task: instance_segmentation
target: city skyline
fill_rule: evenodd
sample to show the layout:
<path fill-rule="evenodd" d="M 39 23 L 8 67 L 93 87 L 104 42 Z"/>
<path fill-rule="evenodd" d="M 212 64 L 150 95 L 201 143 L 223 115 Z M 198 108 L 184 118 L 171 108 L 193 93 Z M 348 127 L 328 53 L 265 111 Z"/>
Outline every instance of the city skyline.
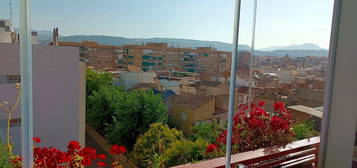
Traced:
<path fill-rule="evenodd" d="M 149 3 L 142 0 L 128 1 L 130 0 L 123 0 L 119 1 L 109 0 L 104 3 L 101 1 L 93 1 L 91 4 L 81 0 L 73 2 L 65 0 L 59 2 L 51 0 L 47 1 L 37 0 L 32 0 L 32 28 L 35 30 L 52 30 L 53 27 L 59 27 L 61 35 L 100 35 L 117 36 L 133 38 L 149 38 L 153 37 L 168 38 L 178 38 L 225 42 L 231 43 L 233 28 L 233 22 L 234 0 L 224 1 L 214 0 L 206 1 L 200 0 L 194 1 L 184 0 L 179 2 L 171 0 L 162 2 L 158 0 L 154 0 Z M 299 1 L 291 1 L 287 2 L 275 0 L 270 2 L 262 1 L 258 1 L 258 10 L 256 44 L 257 49 L 265 48 L 273 46 L 285 46 L 293 44 L 313 43 L 318 45 L 323 48 L 328 48 L 332 15 L 333 0 Z M 241 18 L 240 43 L 250 45 L 253 1 L 242 0 L 242 5 Z M 9 18 L 9 10 L 8 1 L 2 1 L 0 4 L 0 18 Z M 18 0 L 13 0 L 14 22 L 14 26 L 18 28 Z"/>

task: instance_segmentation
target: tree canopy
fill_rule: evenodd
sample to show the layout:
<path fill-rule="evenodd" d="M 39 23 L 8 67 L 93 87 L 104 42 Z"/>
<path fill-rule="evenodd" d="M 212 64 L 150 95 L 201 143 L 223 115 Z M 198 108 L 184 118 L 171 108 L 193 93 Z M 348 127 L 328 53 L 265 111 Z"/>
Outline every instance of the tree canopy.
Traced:
<path fill-rule="evenodd" d="M 167 109 L 160 96 L 148 91 L 133 91 L 131 92 L 123 92 L 117 96 L 116 96 L 112 106 L 114 112 L 113 117 L 113 122 L 106 127 L 107 135 L 108 140 L 112 143 L 125 144 L 130 150 L 136 139 L 138 136 L 146 132 L 149 128 L 150 124 L 158 122 L 165 123 L 167 122 Z"/>
<path fill-rule="evenodd" d="M 131 154 L 131 158 L 134 163 L 138 166 L 143 168 L 147 166 L 146 165 L 144 161 L 150 159 L 150 156 L 152 156 L 156 154 L 163 156 L 163 154 L 167 148 L 169 148 L 171 144 L 175 142 L 183 139 L 183 134 L 182 132 L 175 129 L 170 129 L 167 125 L 160 123 L 155 123 L 150 125 L 150 129 L 138 138 L 134 146 L 133 152 Z"/>

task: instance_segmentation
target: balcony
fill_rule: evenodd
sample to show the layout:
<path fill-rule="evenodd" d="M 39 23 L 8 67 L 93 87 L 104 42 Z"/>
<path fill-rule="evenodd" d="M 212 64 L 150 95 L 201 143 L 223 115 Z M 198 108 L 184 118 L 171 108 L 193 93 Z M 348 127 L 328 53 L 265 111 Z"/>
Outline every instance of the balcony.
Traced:
<path fill-rule="evenodd" d="M 231 167 L 234 168 L 239 166 L 251 168 L 285 167 L 288 168 L 296 167 L 303 168 L 308 168 L 317 167 L 318 159 L 318 154 L 320 142 L 320 137 L 313 137 L 313 138 L 296 141 L 289 144 L 284 147 L 272 147 L 264 148 L 252 151 L 245 152 L 232 155 L 231 162 Z M 226 158 L 222 157 L 200 162 L 193 164 L 188 164 L 176 166 L 171 168 L 225 168 Z"/>

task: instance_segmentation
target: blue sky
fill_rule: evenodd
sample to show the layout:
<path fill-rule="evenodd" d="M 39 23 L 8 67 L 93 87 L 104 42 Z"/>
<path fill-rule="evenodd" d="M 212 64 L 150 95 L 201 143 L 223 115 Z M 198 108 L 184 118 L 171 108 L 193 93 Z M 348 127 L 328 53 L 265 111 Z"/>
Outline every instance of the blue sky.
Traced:
<path fill-rule="evenodd" d="M 181 38 L 230 42 L 232 41 L 233 26 L 234 0 L 32 0 L 32 27 L 36 30 L 50 30 L 55 26 L 59 27 L 61 35 L 74 35 L 78 34 L 99 35 L 105 35 L 129 37 L 162 37 Z M 332 16 L 333 0 L 258 0 L 258 10 L 256 44 L 256 48 L 263 48 L 273 46 L 280 46 L 293 44 L 314 43 L 324 48 L 328 48 Z M 242 0 L 242 6 L 240 38 L 239 40 L 241 44 L 250 44 L 251 34 L 253 0 Z M 0 0 L 0 18 L 9 18 L 9 13 L 8 0 Z M 18 8 L 19 0 L 12 0 L 14 7 L 14 18 L 15 26 L 18 27 L 19 8 Z"/>

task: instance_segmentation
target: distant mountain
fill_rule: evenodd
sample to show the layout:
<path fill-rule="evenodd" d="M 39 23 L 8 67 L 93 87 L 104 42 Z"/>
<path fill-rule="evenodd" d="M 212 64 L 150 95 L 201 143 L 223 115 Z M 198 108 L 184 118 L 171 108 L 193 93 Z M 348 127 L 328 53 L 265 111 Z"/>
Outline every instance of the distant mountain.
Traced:
<path fill-rule="evenodd" d="M 232 46 L 228 43 L 213 41 L 208 41 L 196 40 L 188 39 L 166 38 L 128 38 L 111 36 L 91 35 L 93 36 L 83 35 L 76 35 L 74 36 L 70 36 L 62 37 L 61 36 L 60 41 L 65 41 L 80 42 L 85 40 L 96 41 L 101 44 L 116 45 L 136 44 L 140 45 L 144 43 L 154 42 L 155 43 L 167 43 L 170 45 L 168 46 L 181 47 L 193 48 L 200 47 L 214 47 L 218 49 L 218 50 L 227 51 L 231 51 Z M 251 48 L 247 45 L 239 45 L 240 50 L 248 50 Z"/>
<path fill-rule="evenodd" d="M 260 49 L 261 50 L 266 51 L 283 50 L 323 50 L 323 48 L 321 48 L 317 45 L 312 43 L 306 43 L 304 44 L 298 45 L 294 44 L 287 46 L 277 46 L 271 47 Z"/>
<path fill-rule="evenodd" d="M 53 35 L 51 31 L 37 31 L 38 35 L 38 39 L 40 44 L 43 45 L 47 45 L 52 41 Z"/>
<path fill-rule="evenodd" d="M 80 42 L 86 40 L 95 41 L 101 44 L 114 45 L 118 45 L 135 44 L 140 45 L 144 43 L 154 42 L 159 43 L 168 43 L 169 46 L 180 47 L 194 48 L 199 47 L 214 47 L 218 50 L 225 51 L 232 51 L 232 44 L 228 43 L 213 41 L 207 41 L 187 39 L 167 38 L 129 38 L 112 36 L 94 35 L 75 35 L 73 36 L 64 36 L 60 37 L 60 41 Z M 291 57 L 316 56 L 328 56 L 328 50 L 323 49 L 316 45 L 311 43 L 307 43 L 300 45 L 294 45 L 278 47 L 271 47 L 259 50 L 256 50 L 255 54 L 258 56 L 284 56 L 288 55 Z M 49 31 L 38 31 L 40 44 L 43 44 L 47 45 L 52 39 L 52 33 Z M 247 45 L 239 45 L 239 50 L 243 50 L 250 51 L 250 47 Z"/>
<path fill-rule="evenodd" d="M 287 55 L 291 57 L 296 57 L 313 56 L 328 56 L 328 50 L 324 49 L 320 49 L 322 50 L 279 50 L 267 51 L 257 50 L 255 51 L 255 55 L 260 56 L 275 56 L 280 57 L 287 56 Z"/>

